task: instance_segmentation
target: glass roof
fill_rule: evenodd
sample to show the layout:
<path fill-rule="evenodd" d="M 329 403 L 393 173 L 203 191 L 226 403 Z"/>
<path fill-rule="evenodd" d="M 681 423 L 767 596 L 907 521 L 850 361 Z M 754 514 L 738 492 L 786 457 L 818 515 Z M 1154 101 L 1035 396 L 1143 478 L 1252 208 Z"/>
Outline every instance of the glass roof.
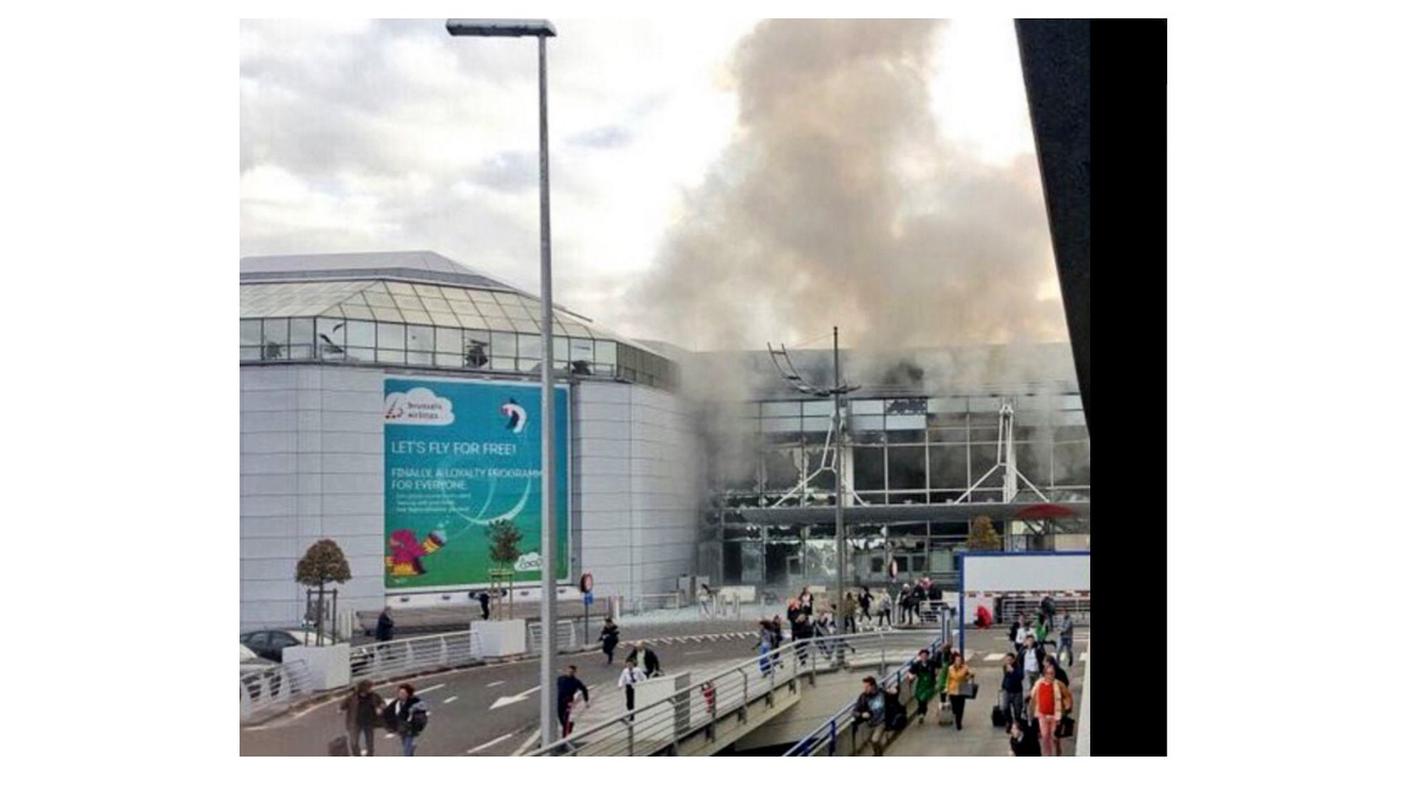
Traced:
<path fill-rule="evenodd" d="M 513 292 L 389 280 L 354 281 L 245 282 L 240 285 L 240 315 L 242 319 L 311 316 L 325 316 L 455 328 L 539 333 L 540 300 Z M 565 335 L 615 340 L 624 340 L 561 310 L 556 310 L 554 332 Z"/>

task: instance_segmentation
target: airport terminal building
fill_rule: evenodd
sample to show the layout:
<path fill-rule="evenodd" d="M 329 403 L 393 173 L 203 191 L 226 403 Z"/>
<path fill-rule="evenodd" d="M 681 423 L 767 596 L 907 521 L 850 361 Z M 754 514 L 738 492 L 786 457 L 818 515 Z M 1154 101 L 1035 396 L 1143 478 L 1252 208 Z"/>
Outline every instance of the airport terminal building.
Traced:
<path fill-rule="evenodd" d="M 559 579 L 566 592 L 583 572 L 593 573 L 597 595 L 632 598 L 675 590 L 680 575 L 700 574 L 717 583 L 786 588 L 835 580 L 834 488 L 831 401 L 790 392 L 765 353 L 715 353 L 760 386 L 743 402 L 703 405 L 681 386 L 681 371 L 697 356 L 663 344 L 626 338 L 556 305 L 558 473 L 553 483 L 541 480 L 539 303 L 535 296 L 430 251 L 243 258 L 240 273 L 241 487 L 241 629 L 288 626 L 302 620 L 305 593 L 293 578 L 297 560 L 318 538 L 333 538 L 348 557 L 353 579 L 340 587 L 340 607 L 364 610 L 463 602 L 496 574 L 511 574 L 527 599 L 537 595 L 541 486 L 556 487 Z M 1089 505 L 1089 445 L 1068 346 L 916 353 L 851 396 L 843 413 L 846 429 L 840 462 L 847 495 L 848 566 L 853 582 L 880 580 L 892 560 L 904 576 L 951 573 L 953 549 L 967 537 L 966 503 L 976 508 L 1005 499 L 1001 477 L 989 475 L 1002 454 L 1001 433 L 1026 484 L 1018 499 Z M 1088 509 L 1070 519 L 1022 521 L 1018 547 L 1088 548 Z M 510 564 L 493 560 L 488 550 L 506 529 L 519 532 L 518 557 Z M 797 353 L 800 368 L 829 366 L 830 353 Z M 843 371 L 865 369 L 858 353 L 842 353 Z M 984 372 L 977 380 L 938 375 L 958 370 Z"/>
<path fill-rule="evenodd" d="M 241 499 L 241 629 L 297 624 L 303 614 L 303 590 L 293 579 L 296 562 L 317 538 L 332 537 L 347 555 L 353 578 L 341 588 L 341 608 L 376 609 L 387 603 L 413 606 L 465 599 L 488 582 L 488 534 L 496 520 L 512 521 L 523 537 L 514 579 L 529 583 L 541 579 L 534 563 L 540 535 L 540 439 L 534 422 L 540 406 L 540 303 L 535 297 L 431 252 L 243 258 L 240 273 Z M 561 365 L 559 482 L 561 581 L 589 568 L 602 594 L 665 591 L 695 564 L 699 488 L 686 409 L 671 389 L 678 375 L 678 364 L 564 309 L 556 310 L 555 360 Z"/>

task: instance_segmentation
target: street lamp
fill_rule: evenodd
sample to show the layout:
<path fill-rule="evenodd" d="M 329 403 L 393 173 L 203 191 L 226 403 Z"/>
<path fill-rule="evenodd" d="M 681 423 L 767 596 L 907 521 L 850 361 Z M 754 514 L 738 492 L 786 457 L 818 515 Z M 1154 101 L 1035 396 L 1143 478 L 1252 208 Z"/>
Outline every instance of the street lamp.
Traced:
<path fill-rule="evenodd" d="M 542 353 L 541 374 L 542 392 L 541 415 L 542 457 L 541 586 L 540 729 L 541 745 L 546 746 L 555 741 L 555 715 L 553 697 L 555 689 L 556 622 L 555 537 L 555 497 L 554 484 L 556 479 L 554 399 L 553 326 L 550 230 L 546 63 L 546 37 L 556 37 L 555 27 L 547 20 L 449 19 L 445 25 L 451 36 L 508 37 L 535 36 L 538 40 L 539 137 L 540 193 L 541 339 Z"/>

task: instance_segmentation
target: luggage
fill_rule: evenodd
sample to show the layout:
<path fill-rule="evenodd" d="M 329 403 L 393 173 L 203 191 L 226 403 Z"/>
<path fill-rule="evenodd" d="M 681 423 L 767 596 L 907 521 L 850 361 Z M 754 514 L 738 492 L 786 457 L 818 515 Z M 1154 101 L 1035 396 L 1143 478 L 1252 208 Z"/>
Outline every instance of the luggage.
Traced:
<path fill-rule="evenodd" d="M 966 698 L 971 699 L 977 697 L 979 687 L 978 683 L 970 681 L 965 681 L 959 684 L 957 695 Z"/>
<path fill-rule="evenodd" d="M 1056 734 L 1057 738 L 1066 738 L 1073 737 L 1075 732 L 1075 722 L 1069 715 L 1063 715 L 1057 727 Z"/>
<path fill-rule="evenodd" d="M 350 756 L 350 748 L 349 741 L 346 735 L 340 735 L 328 743 L 328 756 Z"/>
<path fill-rule="evenodd" d="M 991 711 L 991 721 L 993 726 L 999 728 L 1006 728 L 1006 713 L 1001 705 L 994 705 Z"/>
<path fill-rule="evenodd" d="M 936 715 L 936 723 L 940 726 L 944 726 L 953 725 L 954 721 L 952 710 L 947 707 L 941 706 Z"/>

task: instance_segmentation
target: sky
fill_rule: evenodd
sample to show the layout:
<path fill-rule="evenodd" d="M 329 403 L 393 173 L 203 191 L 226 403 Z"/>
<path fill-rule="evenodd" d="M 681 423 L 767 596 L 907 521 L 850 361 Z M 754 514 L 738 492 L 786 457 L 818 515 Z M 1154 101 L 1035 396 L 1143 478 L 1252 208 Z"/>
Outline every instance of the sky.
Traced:
<path fill-rule="evenodd" d="M 531 292 L 539 287 L 536 46 L 528 39 L 451 38 L 439 19 L 398 21 L 244 21 L 241 26 L 240 100 L 241 256 L 429 248 Z M 748 132 L 740 118 L 737 49 L 759 23 L 749 19 L 694 20 L 682 34 L 677 21 L 560 19 L 548 47 L 551 184 L 555 301 L 625 335 L 687 343 L 660 315 L 634 310 L 641 280 L 658 271 L 673 229 L 697 218 L 697 196 Z M 922 61 L 936 144 L 975 167 L 1020 171 L 1039 190 L 1017 50 L 1010 20 L 955 21 L 934 28 L 934 56 Z M 1047 312 L 1059 297 L 1053 263 L 1027 287 Z M 813 334 L 780 318 L 767 332 L 783 339 Z"/>

